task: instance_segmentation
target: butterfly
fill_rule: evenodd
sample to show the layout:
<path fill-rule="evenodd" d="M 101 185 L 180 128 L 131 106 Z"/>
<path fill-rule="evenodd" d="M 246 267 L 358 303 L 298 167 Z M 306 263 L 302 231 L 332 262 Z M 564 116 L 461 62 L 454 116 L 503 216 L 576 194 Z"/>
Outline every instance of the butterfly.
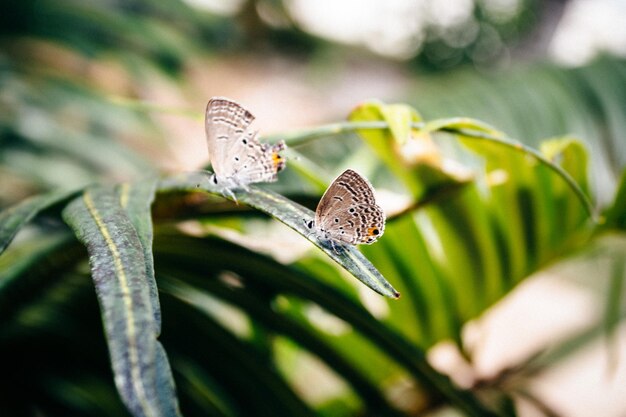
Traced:
<path fill-rule="evenodd" d="M 355 171 L 348 169 L 336 178 L 327 189 L 317 206 L 314 219 L 306 223 L 307 227 L 314 232 L 317 237 L 329 241 L 334 250 L 336 242 L 345 243 L 353 245 L 362 244 L 372 244 L 384 234 L 385 220 L 385 215 L 382 209 L 376 204 L 373 187 L 367 180 Z"/>
<path fill-rule="evenodd" d="M 280 155 L 280 151 L 284 150 L 285 146 L 283 142 L 273 145 L 259 143 L 258 132 L 250 129 L 250 125 L 254 119 L 253 115 L 237 103 L 226 98 L 214 97 L 207 104 L 205 116 L 205 126 L 209 157 L 213 170 L 210 181 L 221 188 L 225 193 L 234 198 L 233 189 L 247 189 L 247 185 L 252 183 L 277 181 L 277 173 L 284 169 L 286 165 L 285 159 Z"/>

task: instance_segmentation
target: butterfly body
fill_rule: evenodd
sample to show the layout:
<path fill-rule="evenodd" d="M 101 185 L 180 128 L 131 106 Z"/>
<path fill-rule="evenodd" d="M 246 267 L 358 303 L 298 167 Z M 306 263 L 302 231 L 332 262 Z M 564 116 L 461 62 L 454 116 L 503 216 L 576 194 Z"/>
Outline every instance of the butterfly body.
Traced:
<path fill-rule="evenodd" d="M 205 116 L 205 128 L 210 161 L 214 172 L 210 181 L 231 195 L 233 189 L 246 189 L 248 184 L 263 182 L 271 182 L 276 181 L 278 172 L 285 168 L 286 163 L 280 153 L 285 147 L 283 142 L 273 145 L 260 143 L 257 132 L 249 128 L 254 119 L 252 114 L 238 104 L 228 99 L 219 97 L 210 99 L 207 105 Z"/>
<path fill-rule="evenodd" d="M 366 179 L 351 169 L 345 171 L 333 181 L 322 197 L 317 207 L 314 220 L 306 224 L 315 233 L 318 238 L 329 241 L 334 248 L 335 241 L 352 245 L 373 243 L 384 233 L 385 219 L 384 211 L 376 204 L 372 186 Z"/>

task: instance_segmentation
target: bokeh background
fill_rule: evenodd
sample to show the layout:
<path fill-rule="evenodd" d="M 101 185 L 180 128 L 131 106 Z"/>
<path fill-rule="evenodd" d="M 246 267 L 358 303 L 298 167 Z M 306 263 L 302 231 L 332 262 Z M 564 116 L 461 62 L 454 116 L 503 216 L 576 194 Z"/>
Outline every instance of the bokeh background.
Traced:
<path fill-rule="evenodd" d="M 569 134 L 583 140 L 591 155 L 589 175 L 597 207 L 611 204 L 626 158 L 626 2 L 618 0 L 453 0 L 449 1 L 403 0 L 230 0 L 27 0 L 0 5 L 0 208 L 5 208 L 32 195 L 59 188 L 73 188 L 93 183 L 134 180 L 159 173 L 188 171 L 208 165 L 202 112 L 210 96 L 225 96 L 240 102 L 257 117 L 256 126 L 263 136 L 344 120 L 354 107 L 368 98 L 414 106 L 426 119 L 465 116 L 482 120 L 520 141 L 534 147 L 547 138 Z M 462 386 L 503 376 L 529 357 L 582 330 L 601 326 L 610 282 L 599 278 L 608 265 L 579 259 L 561 261 L 529 278 L 477 319 L 465 325 L 463 335 L 471 362 L 452 343 L 442 342 L 428 349 L 431 363 Z M 621 325 L 614 333 L 587 339 L 549 368 L 526 378 L 527 399 L 516 402 L 519 415 L 618 416 L 626 414 L 625 329 Z M 305 378 L 294 383 L 313 402 L 321 402 L 337 394 L 311 360 L 306 376 L 323 382 L 308 387 Z M 335 152 L 313 147 L 309 152 L 321 160 L 338 161 Z M 319 315 L 321 326 L 341 326 L 323 314 Z M 293 238 L 286 229 L 278 229 L 276 240 Z M 278 248 L 287 252 L 293 249 L 288 242 Z"/>

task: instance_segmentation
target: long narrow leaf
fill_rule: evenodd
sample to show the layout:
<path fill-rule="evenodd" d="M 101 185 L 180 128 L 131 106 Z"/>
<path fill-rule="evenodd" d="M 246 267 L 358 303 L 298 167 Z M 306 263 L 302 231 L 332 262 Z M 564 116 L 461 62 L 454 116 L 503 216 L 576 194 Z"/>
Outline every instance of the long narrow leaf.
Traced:
<path fill-rule="evenodd" d="M 51 193 L 35 196 L 21 202 L 14 206 L 4 210 L 0 214 L 0 254 L 2 254 L 19 230 L 23 226 L 41 211 L 69 197 L 74 192 L 68 191 L 55 191 Z"/>
<path fill-rule="evenodd" d="M 185 276 L 186 281 L 193 284 L 194 288 L 168 275 L 163 276 L 165 285 L 161 289 L 185 301 L 185 297 L 180 295 L 182 289 L 199 291 L 199 288 L 205 289 L 213 295 L 217 295 L 226 301 L 242 308 L 251 316 L 273 331 L 286 336 L 322 359 L 336 372 L 349 383 L 361 396 L 371 411 L 375 411 L 377 415 L 389 415 L 397 414 L 382 395 L 378 387 L 366 378 L 360 371 L 323 341 L 321 337 L 303 323 L 298 322 L 274 311 L 268 303 L 260 299 L 251 291 L 238 290 L 234 291 L 216 280 L 207 280 L 205 275 L 186 271 Z"/>
<path fill-rule="evenodd" d="M 345 321 L 399 364 L 405 367 L 415 378 L 433 391 L 439 396 L 444 397 L 468 415 L 475 416 L 491 416 L 495 414 L 480 403 L 472 393 L 458 388 L 445 376 L 434 370 L 427 361 L 425 352 L 400 334 L 373 317 L 364 307 L 333 287 L 309 276 L 305 271 L 297 271 L 255 253 L 221 240 L 211 239 L 201 239 L 178 235 L 171 235 L 155 241 L 156 259 L 168 263 L 179 262 L 182 268 L 196 268 L 200 271 L 211 270 L 229 270 L 258 284 L 268 285 L 282 293 L 287 293 L 313 302 Z M 211 253 L 212 257 L 207 257 L 206 253 Z"/>
<path fill-rule="evenodd" d="M 93 189 L 86 192 L 67 206 L 62 215 L 88 249 L 92 274 L 101 308 L 117 388 L 124 402 L 135 417 L 179 416 L 177 400 L 173 394 L 171 374 L 165 371 L 165 364 L 157 364 L 157 360 L 165 361 L 166 357 L 159 352 L 159 343 L 156 339 L 156 326 L 150 298 L 150 290 L 146 277 L 146 266 L 142 244 L 130 220 L 120 205 L 117 195 L 111 189 Z"/>
<path fill-rule="evenodd" d="M 612 203 L 608 208 L 605 214 L 606 222 L 605 227 L 612 227 L 623 230 L 626 229 L 626 169 L 622 171 L 620 180 L 618 184 L 614 199 Z"/>
<path fill-rule="evenodd" d="M 380 294 L 392 298 L 398 298 L 400 295 L 393 287 L 357 249 L 351 246 L 337 245 L 334 249 L 327 243 L 317 238 L 306 226 L 306 222 L 314 217 L 314 212 L 278 194 L 251 185 L 248 191 L 234 191 L 237 201 L 262 211 L 282 222 L 302 235 L 318 247 L 332 259 L 370 288 Z M 160 191 L 193 190 L 201 190 L 215 194 L 220 194 L 220 190 L 213 186 L 208 180 L 208 174 L 204 172 L 192 172 L 163 179 L 159 187 Z"/>
<path fill-rule="evenodd" d="M 164 292 L 162 302 L 164 311 L 176 314 L 168 314 L 164 324 L 164 338 L 179 342 L 176 346 L 175 356 L 195 360 L 199 369 L 206 370 L 217 378 L 226 393 L 233 397 L 241 411 L 240 416 L 313 416 L 312 411 L 288 385 L 276 370 L 267 366 L 262 353 L 252 345 L 234 335 L 209 315 L 199 314 L 196 308 Z M 194 340 L 185 343 L 179 343 L 187 336 L 189 327 L 194 328 Z"/>

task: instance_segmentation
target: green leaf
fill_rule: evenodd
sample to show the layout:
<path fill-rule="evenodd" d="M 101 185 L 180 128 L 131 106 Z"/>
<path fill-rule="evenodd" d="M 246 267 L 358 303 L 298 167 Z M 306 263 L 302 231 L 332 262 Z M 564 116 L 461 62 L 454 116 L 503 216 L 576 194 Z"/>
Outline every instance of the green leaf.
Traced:
<path fill-rule="evenodd" d="M 217 274 L 221 271 L 231 271 L 243 278 L 244 287 L 253 286 L 276 293 L 287 294 L 306 301 L 315 303 L 348 323 L 370 343 L 376 346 L 395 362 L 404 367 L 424 387 L 438 396 L 444 397 L 469 415 L 478 416 L 494 415 L 480 403 L 471 392 L 459 389 L 445 376 L 434 370 L 427 361 L 425 351 L 394 330 L 371 315 L 362 305 L 331 285 L 325 283 L 305 271 L 288 267 L 273 260 L 227 242 L 213 238 L 200 239 L 182 235 L 161 236 L 155 242 L 155 257 L 159 271 L 165 270 L 167 265 L 175 264 L 176 268 L 170 272 L 182 276 L 191 276 L 194 285 L 202 278 Z"/>
<path fill-rule="evenodd" d="M 422 118 L 421 115 L 411 106 L 404 104 L 392 104 L 386 105 L 382 103 L 371 102 L 360 106 L 353 113 L 361 111 L 365 108 L 378 109 L 383 120 L 389 124 L 389 128 L 396 142 L 401 145 L 407 142 L 410 138 L 413 123 L 421 122 Z"/>
<path fill-rule="evenodd" d="M 547 159 L 563 168 L 577 183 L 583 191 L 587 194 L 589 193 L 588 164 L 588 153 L 584 145 L 581 141 L 574 138 L 566 137 L 549 139 L 540 143 L 540 151 L 545 155 Z"/>
<path fill-rule="evenodd" d="M 422 198 L 437 189 L 443 187 L 448 188 L 466 183 L 468 179 L 466 175 L 460 175 L 456 172 L 448 170 L 442 163 L 440 153 L 428 135 L 418 135 L 417 126 L 422 126 L 421 117 L 418 112 L 409 106 L 400 104 L 388 105 L 375 101 L 359 105 L 349 116 L 349 120 L 358 125 L 360 123 L 381 121 L 386 123 L 379 128 L 357 129 L 357 134 L 364 140 L 395 175 L 400 179 L 415 198 Z"/>
<path fill-rule="evenodd" d="M 180 416 L 177 400 L 174 395 L 172 377 L 166 364 L 156 362 L 167 360 L 160 350 L 157 338 L 155 320 L 147 280 L 144 250 L 136 230 L 126 213 L 120 205 L 118 196 L 110 189 L 89 189 L 69 204 L 63 212 L 63 217 L 87 248 L 94 282 L 102 313 L 116 386 L 125 404 L 134 416 Z"/>
<path fill-rule="evenodd" d="M 3 210 L 0 214 L 0 254 L 2 254 L 22 226 L 23 226 L 33 218 L 41 211 L 71 196 L 75 191 L 55 191 L 50 193 L 31 197 L 7 209 Z"/>
<path fill-rule="evenodd" d="M 427 122 L 420 130 L 420 132 L 429 133 L 437 131 L 456 131 L 460 129 L 469 129 L 474 131 L 487 133 L 498 137 L 503 136 L 503 134 L 491 126 L 479 120 L 465 117 L 457 117 L 455 118 L 449 118 L 437 119 Z"/>
<path fill-rule="evenodd" d="M 12 323 L 20 327 L 24 326 L 22 312 L 41 301 L 45 294 L 61 280 L 66 272 L 73 269 L 84 253 L 84 249 L 75 239 L 69 230 L 64 230 L 52 232 L 48 230 L 44 233 L 34 233 L 18 243 L 11 246 L 0 259 L 0 328 L 3 335 L 9 328 L 8 324 Z"/>
<path fill-rule="evenodd" d="M 143 249 L 145 264 L 146 277 L 150 292 L 150 296 L 156 329 L 156 335 L 159 336 L 161 329 L 161 315 L 158 294 L 158 290 L 154 274 L 154 264 L 152 251 L 153 229 L 151 215 L 151 206 L 155 196 L 158 180 L 154 179 L 150 179 L 135 183 L 125 183 L 118 187 L 119 198 L 121 207 L 126 211 L 129 218 L 136 230 Z"/>
<path fill-rule="evenodd" d="M 189 359 L 176 358 L 175 365 L 177 372 L 177 383 L 180 388 L 181 396 L 185 395 L 189 398 L 185 402 L 185 409 L 188 414 L 213 416 L 214 417 L 230 417 L 242 414 L 236 412 L 235 401 L 226 394 L 216 381 L 214 375 L 209 375 L 206 368 Z"/>
<path fill-rule="evenodd" d="M 457 195 L 436 205 L 429 206 L 426 211 L 435 229 L 438 233 L 442 250 L 446 254 L 445 261 L 437 262 L 443 273 L 445 279 L 450 287 L 463 322 L 480 314 L 488 306 L 504 295 L 506 291 L 502 273 L 501 260 L 497 255 L 495 234 L 490 223 L 489 213 L 476 183 L 472 184 Z"/>
<path fill-rule="evenodd" d="M 605 214 L 605 227 L 614 227 L 622 230 L 626 229 L 626 169 L 624 169 L 619 182 L 613 203 L 611 205 L 607 210 Z"/>
<path fill-rule="evenodd" d="M 391 138 L 397 145 L 403 145 L 409 141 L 413 128 L 413 123 L 419 123 L 422 119 L 418 112 L 410 106 L 403 104 L 392 104 L 388 105 L 376 100 L 360 104 L 351 112 L 348 119 L 355 122 L 370 121 L 385 121 L 389 126 L 385 129 L 357 131 L 373 148 L 386 148 L 389 134 Z"/>
<path fill-rule="evenodd" d="M 153 240 L 153 228 L 151 216 L 151 206 L 155 197 L 158 180 L 153 178 L 136 183 L 125 183 L 118 187 L 118 194 L 121 207 L 125 210 L 131 222 L 135 228 L 139 239 L 143 248 L 146 272 L 146 281 L 149 287 L 156 334 L 157 338 L 161 331 L 161 312 L 158 294 L 158 289 L 155 277 L 152 246 Z M 168 406 L 167 399 L 176 397 L 175 387 L 166 353 L 161 344 L 157 342 L 156 349 L 156 381 L 158 398 L 167 400 L 162 406 L 165 410 Z"/>
<path fill-rule="evenodd" d="M 385 233 L 386 239 L 380 241 L 378 245 L 365 247 L 365 253 L 380 269 L 385 275 L 396 282 L 399 289 L 405 296 L 401 302 L 390 306 L 391 314 L 386 320 L 388 326 L 399 331 L 408 338 L 422 348 L 426 348 L 432 345 L 430 338 L 433 330 L 430 326 L 433 313 L 438 311 L 434 306 L 439 300 L 438 294 L 434 294 L 432 290 L 436 288 L 432 275 L 425 273 L 424 269 L 432 265 L 421 236 L 418 229 L 413 222 L 413 215 L 405 215 L 388 222 Z M 452 312 L 454 308 L 449 308 L 442 311 Z M 447 303 L 453 304 L 448 297 Z"/>
<path fill-rule="evenodd" d="M 621 318 L 620 309 L 623 303 L 624 293 L 623 295 L 624 282 L 626 275 L 626 258 L 624 255 L 623 247 L 621 251 L 614 251 L 611 257 L 611 267 L 609 284 L 604 317 L 604 327 L 607 339 L 612 342 L 614 348 L 617 341 L 616 327 L 619 323 Z M 610 362 L 613 367 L 617 366 L 618 361 L 616 351 L 609 355 Z"/>
<path fill-rule="evenodd" d="M 446 128 L 445 130 L 458 136 L 467 147 L 479 153 L 486 149 L 493 155 L 497 152 L 501 152 L 496 150 L 492 151 L 489 149 L 496 149 L 485 144 L 488 143 L 513 150 L 522 155 L 531 157 L 538 162 L 561 177 L 567 186 L 579 201 L 589 217 L 594 222 L 598 221 L 595 208 L 587 193 L 575 179 L 570 174 L 567 170 L 545 157 L 544 154 L 515 140 L 503 136 L 487 133 L 469 130 L 462 128 Z M 508 160 L 513 157 L 510 151 L 504 154 Z M 575 148 L 580 150 L 585 148 Z M 579 162 L 573 162 L 575 165 Z"/>
<path fill-rule="evenodd" d="M 204 370 L 216 379 L 230 397 L 234 399 L 239 412 L 234 415 L 249 416 L 257 415 L 268 416 L 314 416 L 313 412 L 289 386 L 276 370 L 267 365 L 266 358 L 254 345 L 234 335 L 208 314 L 203 314 L 194 306 L 164 292 L 162 300 L 164 310 L 175 314 L 167 315 L 168 319 L 164 321 L 164 338 L 176 342 L 177 356 L 194 360 L 198 369 Z M 183 343 L 179 342 L 189 336 L 188 327 L 194 328 L 193 336 L 194 340 Z"/>
<path fill-rule="evenodd" d="M 314 212 L 278 194 L 253 186 L 249 186 L 249 191 L 235 190 L 234 194 L 238 202 L 245 204 L 266 213 L 285 224 L 309 240 L 345 269 L 370 288 L 380 294 L 392 298 L 398 298 L 400 294 L 393 287 L 359 251 L 354 246 L 346 245 L 336 245 L 335 250 L 327 243 L 317 238 L 306 226 L 306 222 L 314 217 Z M 204 172 L 192 172 L 163 179 L 159 187 L 159 191 L 169 191 L 184 190 L 188 191 L 201 190 L 214 194 L 221 195 L 220 190 L 208 182 L 208 174 Z"/>
<path fill-rule="evenodd" d="M 285 335 L 323 360 L 332 369 L 353 386 L 367 404 L 370 410 L 376 410 L 378 414 L 390 415 L 392 409 L 382 395 L 378 388 L 345 358 L 332 349 L 312 327 L 306 325 L 306 321 L 298 321 L 279 313 L 265 300 L 257 295 L 254 290 L 234 290 L 218 280 L 207 280 L 205 274 L 194 273 L 188 272 L 185 276 L 185 282 L 193 281 L 194 288 L 172 277 L 164 279 L 165 284 L 161 289 L 189 303 L 193 301 L 184 296 L 183 290 L 190 291 L 200 291 L 196 288 L 202 288 L 241 308 L 273 332 Z"/>

